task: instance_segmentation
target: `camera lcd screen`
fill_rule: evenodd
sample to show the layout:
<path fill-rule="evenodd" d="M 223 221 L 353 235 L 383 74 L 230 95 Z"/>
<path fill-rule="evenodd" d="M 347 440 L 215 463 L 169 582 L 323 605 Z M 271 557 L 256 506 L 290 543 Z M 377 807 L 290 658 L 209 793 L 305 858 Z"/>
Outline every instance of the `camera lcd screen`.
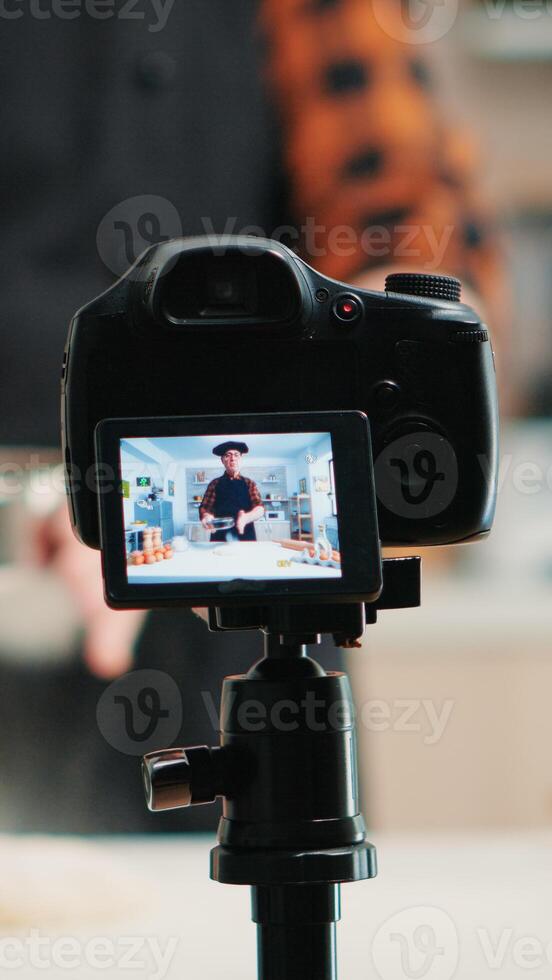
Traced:
<path fill-rule="evenodd" d="M 241 605 L 373 601 L 381 591 L 382 578 L 369 423 L 363 412 L 335 412 L 117 419 L 100 421 L 96 430 L 96 454 L 102 554 L 106 601 L 114 608 Z"/>
<path fill-rule="evenodd" d="M 125 548 L 128 582 L 135 585 L 149 585 L 243 580 L 328 579 L 341 577 L 338 512 L 331 436 L 330 432 L 247 433 L 120 439 L 120 468 L 123 486 L 129 489 L 123 499 Z"/>

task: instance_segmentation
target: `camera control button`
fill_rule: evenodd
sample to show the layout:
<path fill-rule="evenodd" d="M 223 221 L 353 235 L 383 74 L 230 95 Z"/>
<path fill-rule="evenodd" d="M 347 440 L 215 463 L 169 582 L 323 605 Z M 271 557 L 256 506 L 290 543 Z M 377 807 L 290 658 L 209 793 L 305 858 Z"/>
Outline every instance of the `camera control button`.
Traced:
<path fill-rule="evenodd" d="M 362 316 L 363 308 L 361 302 L 356 296 L 349 294 L 340 294 L 334 300 L 332 307 L 332 312 L 335 318 L 342 324 L 348 324 L 356 322 Z"/>
<path fill-rule="evenodd" d="M 461 301 L 461 281 L 451 276 L 442 276 L 426 274 L 406 273 L 394 273 L 387 276 L 385 286 L 386 292 L 400 293 L 404 295 L 414 295 L 457 302 Z"/>
<path fill-rule="evenodd" d="M 379 412 L 385 412 L 390 410 L 396 406 L 400 399 L 401 395 L 401 390 L 398 384 L 393 381 L 388 380 L 377 382 L 372 389 L 373 401 L 375 409 Z"/>

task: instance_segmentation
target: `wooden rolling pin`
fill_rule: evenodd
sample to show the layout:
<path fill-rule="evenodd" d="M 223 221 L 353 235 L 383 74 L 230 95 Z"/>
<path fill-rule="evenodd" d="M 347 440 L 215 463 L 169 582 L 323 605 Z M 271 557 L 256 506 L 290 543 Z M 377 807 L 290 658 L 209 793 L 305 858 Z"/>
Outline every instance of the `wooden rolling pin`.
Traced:
<path fill-rule="evenodd" d="M 307 549 L 310 557 L 314 557 L 314 546 L 312 542 L 300 541 L 293 539 L 275 539 L 275 541 L 285 548 L 302 552 Z M 333 549 L 331 556 L 334 561 L 341 563 L 340 552 Z M 325 552 L 321 552 L 321 558 L 326 561 L 327 557 Z"/>

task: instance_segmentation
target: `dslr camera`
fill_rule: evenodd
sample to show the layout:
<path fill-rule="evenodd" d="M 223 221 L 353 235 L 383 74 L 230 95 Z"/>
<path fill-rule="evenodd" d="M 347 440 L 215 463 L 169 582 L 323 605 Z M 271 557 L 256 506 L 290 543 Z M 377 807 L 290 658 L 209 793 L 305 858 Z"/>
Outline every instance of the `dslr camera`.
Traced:
<path fill-rule="evenodd" d="M 85 545 L 102 549 L 108 601 L 115 606 L 246 602 L 262 591 L 263 601 L 312 601 L 325 595 L 341 602 L 377 596 L 381 586 L 380 544 L 413 547 L 464 542 L 486 535 L 493 524 L 497 473 L 497 402 L 493 352 L 488 331 L 474 310 L 461 302 L 459 281 L 445 276 L 393 274 L 387 279 L 385 292 L 367 291 L 322 276 L 279 242 L 247 236 L 206 237 L 173 240 L 150 247 L 122 279 L 75 315 L 69 333 L 62 374 L 62 423 L 68 494 L 74 529 Z"/>

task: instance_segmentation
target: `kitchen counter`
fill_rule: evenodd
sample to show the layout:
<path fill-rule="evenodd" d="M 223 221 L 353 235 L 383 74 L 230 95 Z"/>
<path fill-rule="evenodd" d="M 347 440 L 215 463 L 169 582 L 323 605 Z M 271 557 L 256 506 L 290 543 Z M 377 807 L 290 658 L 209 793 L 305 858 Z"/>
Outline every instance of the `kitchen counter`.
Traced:
<path fill-rule="evenodd" d="M 215 582 L 232 580 L 237 578 L 260 579 L 308 579 L 339 578 L 341 573 L 338 569 L 306 564 L 292 559 L 300 553 L 282 547 L 274 542 L 255 541 L 226 544 L 217 542 L 193 542 L 185 552 L 175 552 L 173 558 L 152 565 L 128 566 L 128 581 L 133 584 L 154 584 L 193 581 Z M 282 567 L 277 566 L 280 561 L 290 562 Z"/>
<path fill-rule="evenodd" d="M 4 838 L 5 850 L 0 936 L 4 970 L 23 980 L 71 976 L 72 980 L 92 980 L 100 974 L 106 980 L 113 980 L 125 973 L 140 980 L 255 980 L 255 928 L 250 919 L 250 888 L 217 884 L 208 877 L 210 838 L 183 834 L 158 838 L 115 838 L 93 841 L 59 838 Z M 537 980 L 550 976 L 552 928 L 549 913 L 552 896 L 552 835 L 525 832 L 517 834 L 375 835 L 381 872 L 375 880 L 347 885 L 342 888 L 342 920 L 337 929 L 339 976 L 343 980 L 404 980 L 409 977 L 437 980 L 521 980 L 529 974 Z"/>

